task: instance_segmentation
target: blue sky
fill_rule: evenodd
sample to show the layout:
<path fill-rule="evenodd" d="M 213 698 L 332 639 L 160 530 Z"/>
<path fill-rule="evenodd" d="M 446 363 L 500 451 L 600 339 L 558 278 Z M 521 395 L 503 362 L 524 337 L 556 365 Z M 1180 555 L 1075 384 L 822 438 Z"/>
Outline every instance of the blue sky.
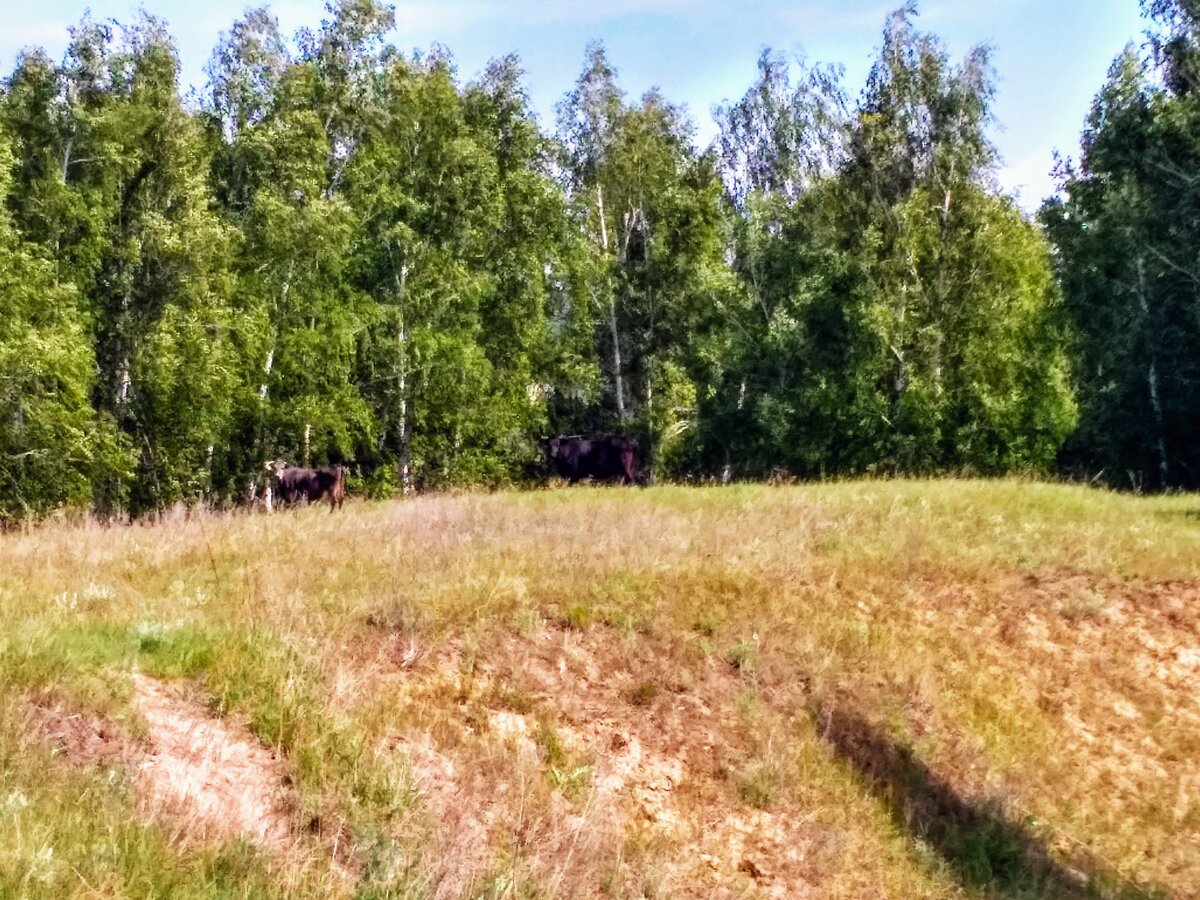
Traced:
<path fill-rule="evenodd" d="M 753 78 L 757 57 L 765 45 L 787 52 L 803 51 L 810 60 L 843 63 L 852 94 L 861 89 L 887 13 L 902 0 L 757 0 L 404 0 L 396 3 L 398 28 L 391 41 L 403 49 L 423 48 L 436 41 L 450 48 L 465 79 L 475 75 L 491 57 L 514 51 L 523 59 L 532 100 L 547 124 L 552 124 L 553 104 L 570 88 L 581 66 L 585 44 L 594 37 L 604 40 L 624 91 L 631 96 L 657 85 L 670 100 L 687 105 L 705 141 L 716 131 L 709 112 L 713 104 L 742 95 Z M 1052 190 L 1052 151 L 1075 156 L 1081 124 L 1113 58 L 1130 39 L 1140 43 L 1145 25 L 1134 0 L 922 0 L 918 25 L 943 37 L 956 59 L 977 42 L 992 45 L 999 78 L 993 137 L 1002 155 L 1001 184 L 1031 210 Z M 179 46 L 185 82 L 202 85 L 204 65 L 219 36 L 251 3 L 241 0 L 92 0 L 91 4 L 71 0 L 4 1 L 4 25 L 0 33 L 0 72 L 7 75 L 21 46 L 39 44 L 58 57 L 66 46 L 67 30 L 90 7 L 95 17 L 132 21 L 140 5 L 167 19 Z M 318 24 L 324 14 L 324 0 L 283 0 L 270 4 L 287 35 L 301 26 Z"/>

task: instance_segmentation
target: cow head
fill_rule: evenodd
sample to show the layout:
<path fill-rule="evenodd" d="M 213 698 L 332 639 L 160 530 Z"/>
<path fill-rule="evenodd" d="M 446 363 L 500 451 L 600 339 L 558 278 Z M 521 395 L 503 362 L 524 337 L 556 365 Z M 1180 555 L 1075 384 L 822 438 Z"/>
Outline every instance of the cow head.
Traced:
<path fill-rule="evenodd" d="M 269 474 L 277 476 L 290 467 L 290 464 L 285 460 L 283 458 L 272 460 L 266 462 L 264 468 Z"/>

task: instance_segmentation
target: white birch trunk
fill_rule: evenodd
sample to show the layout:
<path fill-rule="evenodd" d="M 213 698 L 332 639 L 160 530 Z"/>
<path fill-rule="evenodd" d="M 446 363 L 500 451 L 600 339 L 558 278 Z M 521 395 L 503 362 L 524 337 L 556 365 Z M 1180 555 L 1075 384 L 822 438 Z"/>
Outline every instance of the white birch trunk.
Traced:
<path fill-rule="evenodd" d="M 288 271 L 281 287 L 279 308 L 271 342 L 263 366 L 264 378 L 259 390 L 260 400 L 265 403 L 269 396 L 269 384 L 277 346 L 283 326 L 282 318 L 286 315 L 287 303 L 290 290 L 290 285 L 294 275 L 295 259 L 289 261 Z"/>
<path fill-rule="evenodd" d="M 260 401 L 265 403 L 268 398 L 269 390 L 269 382 L 273 367 L 275 348 L 271 347 L 268 351 L 264 366 L 264 379 L 259 390 Z"/>
<path fill-rule="evenodd" d="M 407 371 L 408 359 L 407 348 L 408 336 L 405 317 L 401 305 L 397 330 L 397 341 L 398 359 L 396 372 L 398 396 L 398 432 L 401 468 L 401 488 L 403 497 L 411 493 L 411 463 L 409 413 L 407 393 Z M 394 276 L 398 302 L 402 304 L 406 291 L 407 276 L 409 272 L 407 262 L 396 267 L 393 254 Z"/>
<path fill-rule="evenodd" d="M 612 344 L 612 363 L 613 367 L 615 396 L 619 420 L 624 423 L 627 419 L 624 392 L 624 388 L 615 295 L 610 290 L 609 297 L 609 322 Z M 597 198 L 601 240 L 601 247 L 607 256 L 609 246 L 605 215 L 602 185 L 597 185 Z"/>
<path fill-rule="evenodd" d="M 212 472 L 215 446 L 211 443 L 206 450 L 205 477 L 206 488 L 205 491 L 205 498 L 207 502 L 211 498 L 212 490 Z"/>

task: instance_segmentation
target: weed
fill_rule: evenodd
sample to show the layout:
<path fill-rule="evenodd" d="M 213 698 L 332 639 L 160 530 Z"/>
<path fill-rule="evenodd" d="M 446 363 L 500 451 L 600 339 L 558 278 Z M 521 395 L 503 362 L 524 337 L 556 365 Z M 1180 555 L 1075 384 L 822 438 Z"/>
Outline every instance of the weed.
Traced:
<path fill-rule="evenodd" d="M 763 810 L 770 806 L 777 790 L 778 776 L 772 767 L 762 763 L 756 763 L 749 767 L 745 773 L 738 779 L 737 786 L 738 795 L 743 802 L 756 809 Z"/>
<path fill-rule="evenodd" d="M 497 683 L 493 685 L 488 698 L 488 705 L 500 709 L 504 709 L 522 715 L 527 715 L 533 711 L 534 705 L 532 698 L 518 687 L 508 684 Z"/>
<path fill-rule="evenodd" d="M 590 778 L 593 768 L 582 759 L 578 751 L 563 741 L 560 731 L 549 718 L 543 717 L 538 720 L 533 739 L 541 752 L 548 780 L 565 797 L 574 802 L 581 802 L 590 788 Z"/>
<path fill-rule="evenodd" d="M 1072 622 L 1079 622 L 1099 618 L 1107 607 L 1108 602 L 1102 594 L 1094 591 L 1081 591 L 1064 598 L 1059 607 L 1062 616 Z"/>
<path fill-rule="evenodd" d="M 645 707 L 651 705 L 658 695 L 659 690 L 656 684 L 651 681 L 640 681 L 635 686 L 628 690 L 627 695 L 629 701 L 633 706 Z"/>
<path fill-rule="evenodd" d="M 638 623 L 633 614 L 616 605 L 605 605 L 599 609 L 596 618 L 608 626 L 623 631 L 632 631 L 637 629 Z"/>
<path fill-rule="evenodd" d="M 562 617 L 563 627 L 576 631 L 585 631 L 596 618 L 595 610 L 589 605 L 578 602 L 567 607 Z"/>
<path fill-rule="evenodd" d="M 590 776 L 592 772 L 592 767 L 587 765 L 581 765 L 568 770 L 561 770 L 556 767 L 551 766 L 546 770 L 551 783 L 567 798 L 576 802 L 581 801 L 587 794 L 590 784 Z"/>
<path fill-rule="evenodd" d="M 403 596 L 395 599 L 378 609 L 368 613 L 364 618 L 367 625 L 373 628 L 408 635 L 419 635 L 428 631 L 427 613 L 413 597 Z"/>
<path fill-rule="evenodd" d="M 752 673 L 757 669 L 760 658 L 759 646 L 757 640 L 746 641 L 742 640 L 729 649 L 726 655 L 727 661 L 736 669 L 745 673 Z"/>
<path fill-rule="evenodd" d="M 548 768 L 564 768 L 568 762 L 568 753 L 562 742 L 557 728 L 547 718 L 540 718 L 533 738 L 541 750 L 544 762 Z"/>
<path fill-rule="evenodd" d="M 715 636 L 720 626 L 720 622 L 714 614 L 708 611 L 700 611 L 696 616 L 692 624 L 692 630 L 703 637 L 710 638 Z"/>

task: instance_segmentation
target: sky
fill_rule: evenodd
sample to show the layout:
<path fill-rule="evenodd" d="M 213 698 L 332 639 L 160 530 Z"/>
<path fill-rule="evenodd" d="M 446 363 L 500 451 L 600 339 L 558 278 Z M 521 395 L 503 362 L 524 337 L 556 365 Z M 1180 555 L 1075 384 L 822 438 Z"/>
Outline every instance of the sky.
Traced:
<path fill-rule="evenodd" d="M 553 127 L 554 104 L 570 89 L 583 64 L 584 49 L 591 39 L 603 40 L 619 84 L 631 99 L 656 86 L 670 101 L 686 105 L 696 123 L 698 141 L 704 145 L 717 131 L 710 111 L 715 104 L 742 96 L 753 81 L 759 53 L 765 47 L 845 66 L 847 89 L 856 96 L 863 85 L 887 15 L 901 0 L 579 0 L 397 0 L 397 28 L 389 40 L 403 50 L 423 49 L 436 42 L 449 48 L 465 81 L 480 72 L 490 58 L 514 52 L 521 58 L 531 99 L 545 126 Z M 917 27 L 940 35 L 957 61 L 975 44 L 991 45 L 998 78 L 992 137 L 1000 153 L 999 183 L 1031 211 L 1053 190 L 1053 152 L 1076 157 L 1082 123 L 1115 55 L 1131 40 L 1141 44 L 1146 23 L 1140 17 L 1138 0 L 921 0 Z M 203 68 L 220 36 L 250 6 L 265 0 L 90 0 L 0 0 L 0 73 L 9 73 L 22 46 L 41 46 L 57 59 L 65 49 L 68 29 L 90 8 L 94 18 L 132 22 L 140 6 L 167 20 L 179 47 L 184 84 L 203 86 Z M 279 0 L 270 4 L 286 35 L 303 26 L 316 27 L 326 15 L 324 0 Z"/>

